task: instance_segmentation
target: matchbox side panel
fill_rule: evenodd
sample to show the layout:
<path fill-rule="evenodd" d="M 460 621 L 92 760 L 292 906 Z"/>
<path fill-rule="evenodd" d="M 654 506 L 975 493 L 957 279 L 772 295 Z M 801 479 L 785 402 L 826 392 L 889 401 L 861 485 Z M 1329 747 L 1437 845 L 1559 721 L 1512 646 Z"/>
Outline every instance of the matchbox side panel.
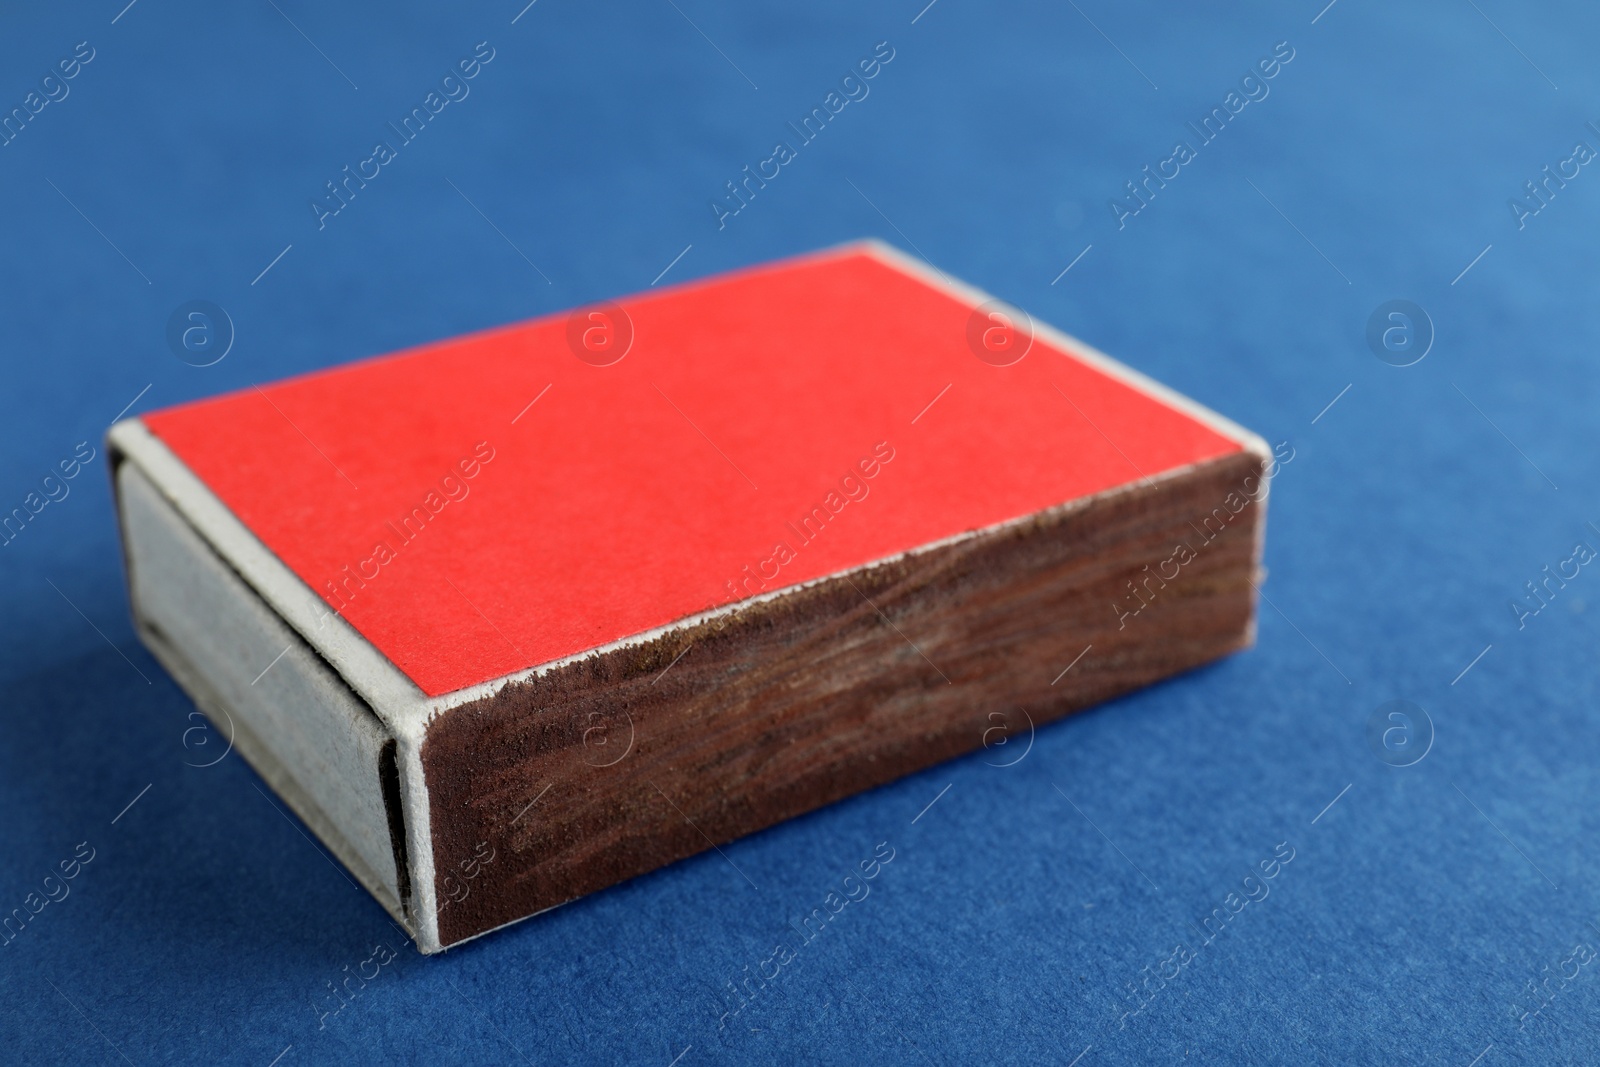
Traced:
<path fill-rule="evenodd" d="M 421 755 L 428 787 L 440 940 L 444 946 L 578 897 L 982 746 L 996 765 L 1020 759 L 1043 723 L 1244 648 L 1253 639 L 1255 547 L 1265 512 L 1261 458 L 1246 452 L 1208 461 L 1189 470 L 809 587 L 508 685 L 487 697 L 446 710 L 429 723 Z"/>
<path fill-rule="evenodd" d="M 1241 441 L 1045 340 L 988 348 L 994 321 L 958 293 L 857 249 L 793 260 L 483 333 L 144 416 L 147 424 L 266 546 L 429 696 L 440 696 L 614 643 L 683 619 L 1159 474 L 1243 451 Z"/>

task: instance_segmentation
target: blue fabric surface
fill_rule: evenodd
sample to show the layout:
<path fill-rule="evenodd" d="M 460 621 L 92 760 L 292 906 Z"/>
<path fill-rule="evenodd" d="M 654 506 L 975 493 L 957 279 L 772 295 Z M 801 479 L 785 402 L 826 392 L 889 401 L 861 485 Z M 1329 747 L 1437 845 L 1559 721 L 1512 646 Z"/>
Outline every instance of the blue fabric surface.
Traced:
<path fill-rule="evenodd" d="M 0 149 L 0 512 L 34 501 L 40 511 L 0 552 L 0 910 L 41 908 L 0 950 L 0 1061 L 24 1063 L 1081 1063 L 1593 1063 L 1600 1059 L 1596 620 L 1600 578 L 1575 561 L 1520 613 L 1510 603 L 1600 537 L 1595 244 L 1600 184 L 1573 146 L 1600 147 L 1596 12 L 1575 2 L 1522 9 L 1503 0 L 1180 4 L 908 2 L 738 6 L 675 2 L 342 6 L 98 1 L 0 15 L 0 108 L 35 107 Z M 579 902 L 434 959 L 422 959 L 237 758 L 192 718 L 193 706 L 132 637 L 99 437 L 113 417 L 643 288 L 863 236 L 878 235 L 1049 320 L 1294 450 L 1273 488 L 1259 644 L 1250 652 L 1057 725 L 1010 741 Z M 894 58 L 735 216 L 709 206 L 884 40 Z M 434 90 L 456 96 L 320 229 L 310 202 Z M 1368 348 L 1368 316 L 1394 298 L 1422 305 L 1437 334 L 1425 359 L 1397 368 Z M 215 365 L 167 342 L 169 316 L 200 298 L 225 308 L 237 337 Z M 884 842 L 894 858 L 812 941 L 793 929 Z M 1173 174 L 1135 214 L 1109 205 L 1146 166 Z M 1191 128 L 1235 91 L 1243 103 L 1208 144 Z M 494 57 L 464 84 L 441 79 L 485 40 Z M 1282 41 L 1294 56 L 1266 81 L 1240 82 Z M 1511 209 L 1546 165 L 1571 176 Z M 1372 717 L 1394 699 L 1423 708 L 1406 721 Z"/>

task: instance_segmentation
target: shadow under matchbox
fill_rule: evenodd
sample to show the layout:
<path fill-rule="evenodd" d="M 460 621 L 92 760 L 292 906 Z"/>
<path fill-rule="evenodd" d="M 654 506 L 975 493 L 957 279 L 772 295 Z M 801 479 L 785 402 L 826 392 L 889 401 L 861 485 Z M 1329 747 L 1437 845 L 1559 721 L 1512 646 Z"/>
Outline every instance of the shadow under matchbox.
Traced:
<path fill-rule="evenodd" d="M 141 638 L 235 747 L 429 953 L 982 746 L 996 722 L 1040 724 L 1246 647 L 1252 640 L 1271 453 L 1260 438 L 1088 348 L 886 246 L 870 241 L 517 324 L 122 421 L 109 434 L 133 612 Z"/>

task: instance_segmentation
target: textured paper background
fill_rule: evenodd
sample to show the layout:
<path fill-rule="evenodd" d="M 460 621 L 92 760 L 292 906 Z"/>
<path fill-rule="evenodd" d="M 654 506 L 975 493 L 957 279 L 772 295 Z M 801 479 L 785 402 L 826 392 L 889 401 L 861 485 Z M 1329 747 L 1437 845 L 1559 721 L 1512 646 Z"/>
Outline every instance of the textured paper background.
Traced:
<path fill-rule="evenodd" d="M 1507 603 L 1600 523 L 1593 240 L 1600 209 L 1589 166 L 1519 231 L 1505 201 L 1594 133 L 1596 16 L 1578 4 L 1359 3 L 1253 3 L 1203 10 L 1174 5 L 999 5 L 898 3 L 732 11 L 697 2 L 616 8 L 554 0 L 435 9 L 341 11 L 283 0 L 231 9 L 141 0 L 111 25 L 123 3 L 8 13 L 0 53 L 6 107 L 86 37 L 97 56 L 0 156 L 3 365 L 0 490 L 9 509 L 140 393 L 143 411 L 645 287 L 689 244 L 663 285 L 875 232 L 1028 309 L 1296 451 L 1273 487 L 1261 638 L 1255 651 L 1040 732 L 1025 760 L 995 748 L 581 902 L 433 961 L 420 959 L 229 757 L 207 770 L 187 701 L 131 637 L 102 457 L 0 553 L 5 625 L 0 782 L 0 907 L 15 908 L 86 839 L 96 856 L 0 955 L 0 1058 L 53 1063 L 272 1063 L 486 1061 L 691 1063 L 1072 1063 L 1252 1063 L 1445 1063 L 1593 1062 L 1600 981 L 1588 965 L 1520 1032 L 1517 1021 L 1580 940 L 1598 948 L 1595 604 L 1588 567 L 1520 631 Z M 306 202 L 483 39 L 498 50 L 471 87 L 320 233 Z M 707 202 L 883 39 L 896 58 L 720 233 Z M 1119 232 L 1106 204 L 1284 39 L 1297 55 L 1227 129 Z M 723 1030 L 717 998 L 885 840 L 896 859 Z M 1285 840 L 1297 856 L 1124 1030 L 1127 992 Z M 175 359 L 162 334 L 173 308 L 198 297 L 226 307 L 239 334 L 227 359 L 201 370 Z M 1366 348 L 1368 314 L 1394 297 L 1427 307 L 1439 337 L 1422 363 L 1394 369 Z M 1365 739 L 1371 713 L 1396 697 L 1428 709 L 1437 739 L 1415 767 L 1385 766 Z M 380 976 L 318 1030 L 344 968 Z M 361 87 L 355 91 L 284 18 L 285 14 Z M 1152 88 L 1083 17 L 1088 16 L 1160 89 Z M 761 87 L 754 90 L 684 15 Z"/>

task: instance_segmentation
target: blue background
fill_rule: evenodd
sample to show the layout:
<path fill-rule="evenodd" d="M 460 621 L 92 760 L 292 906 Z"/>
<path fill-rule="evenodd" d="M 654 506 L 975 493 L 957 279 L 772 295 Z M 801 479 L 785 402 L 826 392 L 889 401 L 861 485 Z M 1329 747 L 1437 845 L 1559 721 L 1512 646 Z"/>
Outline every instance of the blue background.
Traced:
<path fill-rule="evenodd" d="M 1600 1060 L 1600 977 L 1571 950 L 1600 944 L 1595 654 L 1600 578 L 1585 568 L 1521 629 L 1508 602 L 1598 522 L 1596 248 L 1600 179 L 1586 167 L 1520 229 L 1506 202 L 1582 139 L 1600 148 L 1599 15 L 1578 2 L 1525 7 L 1500 0 L 1241 2 L 1211 10 L 1180 4 L 891 2 L 719 6 L 701 0 L 370 6 L 101 0 L 0 15 L 0 105 L 9 110 L 82 39 L 96 57 L 0 156 L 0 511 L 15 507 L 80 440 L 98 441 L 113 417 L 645 288 L 665 269 L 671 282 L 875 234 L 1037 314 L 1294 450 L 1273 489 L 1258 647 L 1058 725 L 995 747 L 726 847 L 692 859 L 448 953 L 424 960 L 233 755 L 212 766 L 189 702 L 132 636 L 102 454 L 0 554 L 0 911 L 10 912 L 83 840 L 96 858 L 0 955 L 0 1061 L 92 1063 L 563 1062 L 793 1063 L 1585 1063 Z M 497 51 L 470 88 L 320 232 L 307 202 L 483 40 Z M 749 206 L 719 230 L 708 202 L 884 39 L 896 58 Z M 1296 57 L 1194 162 L 1119 230 L 1107 203 L 1282 40 Z M 758 967 L 789 927 L 885 840 L 895 861 L 744 1009 L 721 1025 L 718 989 Z M 1296 858 L 1139 1012 L 1138 987 L 1281 841 Z M 1369 314 L 1396 297 L 1423 305 L 1437 333 L 1426 359 L 1401 369 L 1378 360 L 1364 339 Z M 196 369 L 167 347 L 167 316 L 192 298 L 217 302 L 237 328 L 227 359 Z M 1388 766 L 1368 743 L 1368 719 L 1391 699 L 1413 700 L 1432 720 L 1432 747 L 1411 767 Z M 328 991 L 384 943 L 398 954 L 348 1007 L 326 1018 Z"/>

